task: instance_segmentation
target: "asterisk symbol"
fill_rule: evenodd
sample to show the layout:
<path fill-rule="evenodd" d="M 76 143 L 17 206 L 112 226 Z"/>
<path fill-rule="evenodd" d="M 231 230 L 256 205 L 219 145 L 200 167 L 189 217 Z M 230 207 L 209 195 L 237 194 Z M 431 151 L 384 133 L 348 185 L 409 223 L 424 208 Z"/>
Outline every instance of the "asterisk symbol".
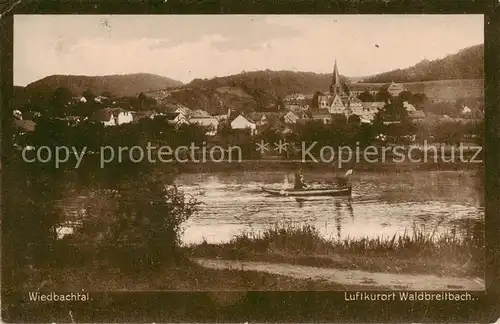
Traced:
<path fill-rule="evenodd" d="M 279 144 L 274 143 L 274 144 L 276 147 L 274 150 L 279 152 L 280 154 L 284 151 L 287 151 L 287 145 L 289 144 L 285 142 L 287 141 L 283 141 L 281 140 L 280 139 Z"/>
<path fill-rule="evenodd" d="M 262 154 L 269 150 L 269 148 L 267 147 L 269 144 L 265 142 L 262 140 L 261 139 L 260 143 L 256 143 L 257 147 L 257 149 L 256 150 L 260 152 Z"/>

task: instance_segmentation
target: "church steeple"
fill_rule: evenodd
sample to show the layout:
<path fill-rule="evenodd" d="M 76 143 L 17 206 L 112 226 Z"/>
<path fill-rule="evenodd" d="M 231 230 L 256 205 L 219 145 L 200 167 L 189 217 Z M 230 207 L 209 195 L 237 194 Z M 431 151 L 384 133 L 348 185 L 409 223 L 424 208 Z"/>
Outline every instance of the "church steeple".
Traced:
<path fill-rule="evenodd" d="M 340 95 L 344 93 L 345 92 L 341 83 L 340 75 L 338 71 L 337 63 L 336 59 L 335 61 L 334 68 L 332 77 L 332 81 L 330 87 L 330 93 L 333 95 Z"/>
<path fill-rule="evenodd" d="M 332 84 L 336 85 L 340 85 L 340 77 L 338 71 L 337 62 L 335 59 L 334 68 L 332 79 Z"/>

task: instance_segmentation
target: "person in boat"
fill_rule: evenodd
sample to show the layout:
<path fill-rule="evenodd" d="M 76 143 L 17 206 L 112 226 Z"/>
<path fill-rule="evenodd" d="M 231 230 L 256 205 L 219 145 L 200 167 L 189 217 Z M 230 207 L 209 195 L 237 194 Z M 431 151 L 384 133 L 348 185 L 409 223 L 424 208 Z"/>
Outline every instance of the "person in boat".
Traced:
<path fill-rule="evenodd" d="M 336 186 L 341 187 L 346 187 L 350 185 L 350 176 L 352 173 L 352 169 L 350 170 L 348 170 L 345 175 L 337 177 L 335 181 Z"/>
<path fill-rule="evenodd" d="M 294 189 L 306 189 L 307 187 L 307 186 L 304 181 L 304 177 L 303 176 L 301 168 L 300 170 L 295 173 L 295 182 Z"/>
<path fill-rule="evenodd" d="M 336 181 L 334 182 L 336 182 L 336 186 L 340 187 L 344 187 L 348 186 L 349 181 L 348 180 L 346 177 L 342 176 L 341 177 L 337 177 Z"/>

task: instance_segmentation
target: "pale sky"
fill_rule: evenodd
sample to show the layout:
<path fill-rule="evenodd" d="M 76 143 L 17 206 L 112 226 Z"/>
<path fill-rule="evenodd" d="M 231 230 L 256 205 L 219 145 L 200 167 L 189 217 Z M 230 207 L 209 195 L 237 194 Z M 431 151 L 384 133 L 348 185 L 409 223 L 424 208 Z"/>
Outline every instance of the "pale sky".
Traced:
<path fill-rule="evenodd" d="M 444 57 L 466 47 L 484 43 L 483 16 L 477 15 L 153 15 L 16 15 L 14 22 L 14 85 L 24 85 L 52 74 L 99 75 L 135 73 L 143 72 L 161 75 L 187 83 L 195 78 L 209 78 L 239 73 L 244 70 L 248 71 L 269 69 L 331 73 L 336 58 L 340 74 L 348 76 L 365 76 L 411 66 L 425 58 L 431 60 Z"/>

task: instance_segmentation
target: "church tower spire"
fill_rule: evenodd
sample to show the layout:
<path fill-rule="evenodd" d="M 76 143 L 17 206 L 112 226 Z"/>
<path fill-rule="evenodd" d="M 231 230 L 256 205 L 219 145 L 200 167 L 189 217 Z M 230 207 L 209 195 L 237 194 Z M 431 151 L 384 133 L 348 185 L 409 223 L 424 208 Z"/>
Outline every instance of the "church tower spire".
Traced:
<path fill-rule="evenodd" d="M 332 77 L 332 81 L 330 87 L 330 93 L 333 95 L 340 95 L 344 93 L 344 91 L 341 82 L 339 72 L 338 73 L 337 61 L 335 60 L 334 68 Z"/>

